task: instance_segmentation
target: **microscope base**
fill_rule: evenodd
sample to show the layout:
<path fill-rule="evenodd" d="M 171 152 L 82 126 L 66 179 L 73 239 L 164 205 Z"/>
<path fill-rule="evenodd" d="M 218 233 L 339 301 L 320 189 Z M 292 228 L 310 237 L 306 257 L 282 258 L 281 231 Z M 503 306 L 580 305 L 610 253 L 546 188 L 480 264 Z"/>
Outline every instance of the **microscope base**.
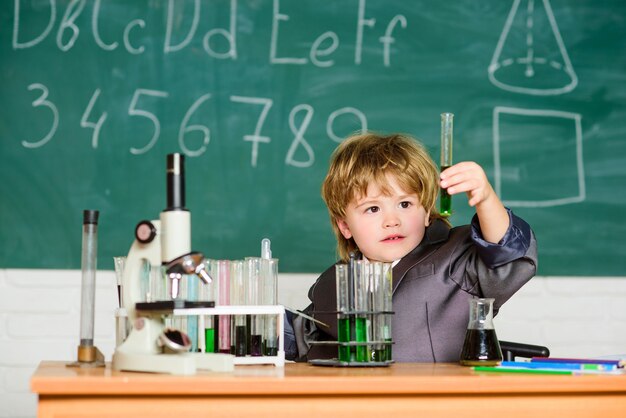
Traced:
<path fill-rule="evenodd" d="M 194 375 L 198 369 L 202 369 L 219 372 L 228 372 L 234 370 L 234 356 L 229 354 L 211 353 L 162 353 L 156 341 L 164 328 L 162 321 L 154 318 L 140 317 L 135 322 L 135 326 L 124 343 L 115 350 L 112 360 L 112 366 L 113 370 L 160 373 L 167 373 L 177 375 Z"/>
<path fill-rule="evenodd" d="M 177 375 L 192 375 L 196 373 L 196 364 L 193 358 L 177 354 L 148 354 L 122 353 L 116 352 L 113 356 L 113 369 L 117 370 L 126 371 L 162 373 L 167 373 Z"/>

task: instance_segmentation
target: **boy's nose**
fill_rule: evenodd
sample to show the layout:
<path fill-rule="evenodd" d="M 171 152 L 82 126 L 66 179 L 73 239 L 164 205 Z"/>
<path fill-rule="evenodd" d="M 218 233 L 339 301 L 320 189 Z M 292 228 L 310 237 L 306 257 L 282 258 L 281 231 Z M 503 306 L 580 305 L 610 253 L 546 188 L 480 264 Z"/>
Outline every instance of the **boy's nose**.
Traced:
<path fill-rule="evenodd" d="M 385 218 L 384 223 L 384 224 L 386 228 L 399 226 L 400 222 L 399 217 L 398 217 L 394 215 L 389 215 Z"/>

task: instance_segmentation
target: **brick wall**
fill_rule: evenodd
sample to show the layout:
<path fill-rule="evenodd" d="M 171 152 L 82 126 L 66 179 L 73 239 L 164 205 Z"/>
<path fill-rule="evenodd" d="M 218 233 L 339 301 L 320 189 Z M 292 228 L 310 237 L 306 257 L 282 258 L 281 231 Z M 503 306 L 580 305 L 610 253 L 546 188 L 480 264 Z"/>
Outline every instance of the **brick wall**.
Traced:
<path fill-rule="evenodd" d="M 79 342 L 81 271 L 49 270 L 0 270 L 0 418 L 36 417 L 37 398 L 30 391 L 30 378 L 39 362 L 45 360 L 72 361 L 76 359 L 76 348 Z M 498 337 L 504 340 L 541 344 L 550 347 L 553 356 L 600 356 L 622 354 L 626 357 L 626 278 L 539 278 L 534 279 L 503 307 L 495 321 Z M 113 313 L 117 303 L 113 271 L 99 271 L 97 275 L 94 334 L 96 345 L 110 362 L 114 346 L 114 326 Z M 289 307 L 302 308 L 307 304 L 306 292 L 317 276 L 306 274 L 283 274 L 279 281 L 279 302 Z"/>

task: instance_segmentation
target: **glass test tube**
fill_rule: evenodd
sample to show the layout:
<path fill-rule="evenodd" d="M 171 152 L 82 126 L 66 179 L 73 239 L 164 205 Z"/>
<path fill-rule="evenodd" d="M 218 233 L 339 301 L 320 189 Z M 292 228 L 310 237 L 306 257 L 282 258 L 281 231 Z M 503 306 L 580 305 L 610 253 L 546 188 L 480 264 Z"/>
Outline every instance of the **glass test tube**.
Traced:
<path fill-rule="evenodd" d="M 216 274 L 213 279 L 217 281 L 218 292 L 216 305 L 227 306 L 231 304 L 231 280 L 233 269 L 237 275 L 237 264 L 234 265 L 228 260 L 215 261 Z M 231 327 L 230 323 L 231 319 L 229 315 L 222 315 L 217 319 L 219 322 L 217 333 L 217 348 L 220 353 L 231 354 Z M 238 269 L 240 277 L 241 275 L 241 264 Z"/>
<path fill-rule="evenodd" d="M 383 263 L 383 276 L 381 280 L 383 285 L 382 293 L 384 294 L 384 311 L 388 313 L 383 316 L 384 320 L 383 337 L 384 341 L 388 343 L 385 346 L 385 355 L 386 361 L 392 361 L 392 318 L 391 313 L 393 310 L 392 306 L 393 286 L 392 263 Z"/>
<path fill-rule="evenodd" d="M 187 325 L 187 317 L 183 316 L 165 315 L 164 318 L 164 323 L 166 328 L 171 328 L 177 330 L 191 338 Z M 188 285 L 187 280 L 185 275 L 178 283 L 178 295 L 176 299 L 183 300 L 187 298 L 187 289 Z M 154 265 L 152 270 L 153 276 L 151 280 L 151 284 L 155 283 L 156 276 L 154 274 L 155 270 Z M 157 301 L 158 299 L 154 298 L 150 301 Z M 170 294 L 168 289 L 168 295 Z M 170 283 L 172 282 L 168 280 Z"/>
<path fill-rule="evenodd" d="M 354 300 L 354 310 L 358 312 L 355 316 L 355 323 L 351 340 L 360 343 L 367 343 L 370 339 L 368 336 L 370 327 L 368 323 L 369 322 L 368 313 L 371 310 L 369 302 L 369 263 L 361 260 L 353 262 L 353 271 L 355 285 L 354 289 L 355 293 Z M 355 360 L 358 362 L 369 362 L 369 347 L 365 344 L 363 345 L 356 345 L 355 354 Z"/>
<path fill-rule="evenodd" d="M 376 262 L 371 264 L 371 281 L 372 309 L 374 313 L 372 316 L 373 329 L 372 330 L 372 341 L 382 342 L 378 344 L 374 344 L 372 348 L 372 360 L 379 362 L 391 361 L 390 344 L 385 344 L 391 342 L 391 317 L 384 312 L 391 312 L 391 294 L 392 290 L 391 271 L 391 264 L 387 263 Z"/>
<path fill-rule="evenodd" d="M 452 165 L 453 137 L 453 121 L 454 115 L 451 113 L 441 113 L 441 150 L 440 171 L 443 171 Z M 446 189 L 442 188 L 440 190 L 440 213 L 445 216 L 451 216 L 451 198 Z"/>
<path fill-rule="evenodd" d="M 161 300 L 166 300 L 170 298 L 171 282 L 166 278 L 164 266 L 158 265 L 152 265 L 149 261 L 144 259 L 141 263 L 140 274 L 140 289 L 143 302 L 155 302 Z"/>
<path fill-rule="evenodd" d="M 82 276 L 81 285 L 81 304 L 80 327 L 80 345 L 84 347 L 93 347 L 94 331 L 95 297 L 95 278 L 97 267 L 97 232 L 99 211 L 95 210 L 84 210 L 83 215 L 82 247 L 81 262 L 81 272 Z"/>
<path fill-rule="evenodd" d="M 244 267 L 244 274 L 247 284 L 246 305 L 261 305 L 261 299 L 263 292 L 263 286 L 261 270 L 261 263 L 262 259 L 259 257 L 246 257 Z M 263 351 L 262 347 L 263 343 L 262 339 L 263 331 L 263 315 L 249 315 L 250 324 L 249 335 L 249 346 L 248 353 L 253 356 L 259 356 L 263 355 Z"/>
<path fill-rule="evenodd" d="M 180 329 L 186 332 L 191 341 L 191 352 L 198 352 L 198 343 L 200 336 L 198 325 L 198 315 L 189 315 L 187 316 L 180 316 L 184 321 L 185 328 Z M 184 300 L 193 301 L 199 300 L 199 294 L 200 290 L 199 287 L 201 282 L 195 274 L 193 275 L 184 275 L 181 281 L 185 285 L 183 296 Z"/>
<path fill-rule="evenodd" d="M 216 322 L 215 318 L 211 315 L 204 315 L 202 323 L 202 330 L 200 330 L 200 341 L 203 341 L 203 352 L 212 353 L 217 352 L 217 338 L 215 322 Z M 199 300 L 204 301 L 213 301 L 217 305 L 216 293 L 218 290 L 218 285 L 217 264 L 216 260 L 208 259 L 206 261 L 208 275 L 213 279 L 208 285 L 203 283 L 200 287 Z"/>
<path fill-rule="evenodd" d="M 278 260 L 273 258 L 261 258 L 262 283 L 263 287 L 262 305 L 277 305 L 278 301 L 277 291 L 278 271 Z M 263 354 L 267 356 L 276 356 L 278 353 L 278 332 L 277 319 L 275 315 L 263 315 L 264 330 L 263 335 Z"/>
<path fill-rule="evenodd" d="M 384 311 L 384 299 L 382 277 L 382 263 L 378 262 L 373 262 L 370 267 L 371 268 L 370 285 L 370 295 L 372 306 L 371 325 L 372 323 L 372 341 L 377 342 L 371 346 L 371 359 L 376 362 L 385 361 L 384 356 L 384 344 L 379 343 L 383 341 L 384 325 L 384 315 L 379 314 Z"/>
<path fill-rule="evenodd" d="M 118 292 L 118 303 L 119 305 L 115 312 L 116 324 L 116 348 L 123 343 L 127 337 L 130 330 L 130 324 L 127 312 L 124 306 L 123 295 L 123 287 L 122 285 L 124 266 L 125 268 L 126 256 L 115 256 L 114 261 L 115 272 Z"/>
<path fill-rule="evenodd" d="M 337 301 L 337 317 L 338 339 L 338 359 L 342 362 L 350 362 L 350 346 L 340 344 L 350 342 L 350 316 L 346 313 L 350 311 L 348 277 L 348 264 L 335 264 L 336 289 Z"/>
<path fill-rule="evenodd" d="M 244 262 L 240 260 L 231 261 L 230 294 L 230 305 L 245 305 L 246 287 L 246 282 L 244 278 Z M 246 315 L 233 315 L 231 319 L 231 353 L 237 356 L 246 356 L 247 352 L 247 333 Z"/>

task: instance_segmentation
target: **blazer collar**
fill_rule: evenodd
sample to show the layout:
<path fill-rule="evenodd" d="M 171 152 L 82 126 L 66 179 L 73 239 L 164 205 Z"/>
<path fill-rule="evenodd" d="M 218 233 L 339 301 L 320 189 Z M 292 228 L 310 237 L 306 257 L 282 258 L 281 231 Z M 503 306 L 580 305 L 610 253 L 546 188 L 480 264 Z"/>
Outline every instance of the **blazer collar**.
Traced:
<path fill-rule="evenodd" d="M 432 253 L 438 247 L 434 245 L 447 240 L 450 232 L 449 226 L 443 220 L 436 219 L 430 226 L 426 228 L 424 237 L 417 247 L 399 261 L 397 265 L 393 269 L 393 292 L 395 292 L 400 283 L 404 278 L 410 269 Z"/>

